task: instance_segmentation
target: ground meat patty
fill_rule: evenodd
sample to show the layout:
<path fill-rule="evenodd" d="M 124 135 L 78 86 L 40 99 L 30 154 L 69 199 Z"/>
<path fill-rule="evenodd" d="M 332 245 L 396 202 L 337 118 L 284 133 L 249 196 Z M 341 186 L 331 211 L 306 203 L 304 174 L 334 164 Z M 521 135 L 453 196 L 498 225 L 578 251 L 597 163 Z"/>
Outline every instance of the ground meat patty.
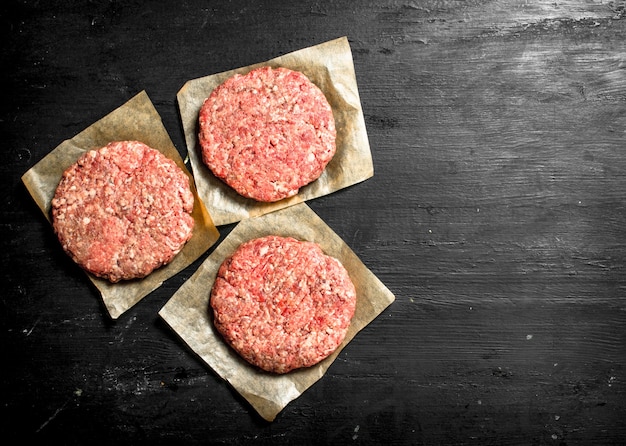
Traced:
<path fill-rule="evenodd" d="M 252 71 L 246 75 L 235 75 L 214 89 L 201 108 L 199 115 L 199 140 L 203 160 L 213 173 L 242 195 L 260 201 L 271 202 L 295 195 L 301 187 L 317 179 L 335 154 L 336 128 L 331 108 L 323 93 L 302 73 L 282 68 L 263 67 Z"/>
<path fill-rule="evenodd" d="M 65 171 L 54 195 L 51 212 L 54 229 L 64 249 L 81 267 L 97 276 L 116 282 L 125 279 L 141 278 L 163 265 L 169 263 L 191 237 L 194 221 L 191 215 L 194 202 L 188 177 L 174 162 L 158 151 L 138 141 L 117 141 L 97 150 L 89 151 Z"/>
<path fill-rule="evenodd" d="M 285 373 L 294 369 L 314 365 L 335 351 L 344 338 L 355 310 L 356 300 L 355 288 L 346 270 L 338 260 L 324 254 L 318 244 L 275 236 L 267 236 L 244 243 L 221 266 L 212 290 L 210 304 L 213 310 L 215 326 L 229 344 L 248 362 L 270 372 Z"/>

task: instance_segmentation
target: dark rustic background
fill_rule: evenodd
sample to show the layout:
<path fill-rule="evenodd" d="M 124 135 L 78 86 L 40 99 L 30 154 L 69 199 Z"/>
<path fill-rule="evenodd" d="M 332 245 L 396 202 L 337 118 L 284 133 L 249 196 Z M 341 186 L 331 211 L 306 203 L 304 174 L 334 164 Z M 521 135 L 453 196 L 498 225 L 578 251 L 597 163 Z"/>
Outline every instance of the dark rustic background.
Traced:
<path fill-rule="evenodd" d="M 0 117 L 1 239 L 1 435 L 14 443 L 55 441 L 59 444 L 321 444 L 528 445 L 623 444 L 626 432 L 626 1 L 564 1 L 409 0 L 344 1 L 10 1 L 0 5 L 2 103 Z M 95 289 L 63 253 L 53 233 L 20 181 L 21 175 L 53 149 L 145 88 L 179 151 L 186 153 L 175 96 L 186 80 L 262 61 L 344 35 L 350 40 L 375 167 L 375 176 L 366 182 L 310 202 L 310 206 L 335 230 L 396 296 L 396 302 L 347 346 L 324 378 L 288 406 L 273 423 L 264 422 L 247 403 L 190 352 L 157 316 L 158 311 L 207 255 L 113 322 L 107 317 Z M 223 237 L 233 227 L 220 227 Z"/>

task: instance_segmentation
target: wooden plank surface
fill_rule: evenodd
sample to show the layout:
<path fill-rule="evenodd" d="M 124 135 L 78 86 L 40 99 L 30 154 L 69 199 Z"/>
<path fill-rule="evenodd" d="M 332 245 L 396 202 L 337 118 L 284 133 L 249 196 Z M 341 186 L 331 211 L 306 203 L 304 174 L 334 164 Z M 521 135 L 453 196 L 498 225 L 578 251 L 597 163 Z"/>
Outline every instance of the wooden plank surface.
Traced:
<path fill-rule="evenodd" d="M 2 84 L 6 90 L 0 116 L 2 199 L 2 295 L 0 317 L 2 328 L 1 414 L 3 437 L 75 444 L 114 442 L 125 444 L 548 444 L 623 444 L 626 440 L 626 143 L 626 4 L 622 1 L 466 1 L 206 2 L 191 0 L 184 2 L 6 2 L 0 7 Z M 396 302 L 345 348 L 326 376 L 286 408 L 273 423 L 265 423 L 240 396 L 195 357 L 156 314 L 210 252 L 113 323 L 109 320 L 94 288 L 62 252 L 53 233 L 21 183 L 21 175 L 54 148 L 145 88 L 179 151 L 186 152 L 175 96 L 186 80 L 261 61 L 344 35 L 350 40 L 374 163 L 373 179 L 308 203 L 395 294 Z M 233 228 L 221 226 L 222 239 Z"/>

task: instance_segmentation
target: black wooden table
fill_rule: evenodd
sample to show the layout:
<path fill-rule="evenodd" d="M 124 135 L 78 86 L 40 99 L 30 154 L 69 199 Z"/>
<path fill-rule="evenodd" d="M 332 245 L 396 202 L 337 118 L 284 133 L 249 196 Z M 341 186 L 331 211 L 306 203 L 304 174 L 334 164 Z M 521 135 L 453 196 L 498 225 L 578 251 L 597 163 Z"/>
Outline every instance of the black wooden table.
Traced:
<path fill-rule="evenodd" d="M 1 230 L 2 248 L 0 435 L 14 443 L 55 441 L 61 444 L 547 444 L 622 444 L 626 439 L 626 9 L 625 1 L 428 1 L 208 2 L 189 0 L 181 2 L 151 1 L 64 2 L 6 1 L 0 7 L 2 85 L 0 175 L 2 182 Z M 113 322 L 107 315 L 96 290 L 62 251 L 49 225 L 19 178 L 52 149 L 146 89 L 180 153 L 187 154 L 175 94 L 187 80 L 255 63 L 342 36 L 350 41 L 374 164 L 374 178 L 308 203 L 395 295 L 397 300 L 344 349 L 327 374 L 269 423 L 260 418 L 243 399 L 181 343 L 156 314 L 212 250 Z M 219 227 L 222 239 L 234 227 Z"/>

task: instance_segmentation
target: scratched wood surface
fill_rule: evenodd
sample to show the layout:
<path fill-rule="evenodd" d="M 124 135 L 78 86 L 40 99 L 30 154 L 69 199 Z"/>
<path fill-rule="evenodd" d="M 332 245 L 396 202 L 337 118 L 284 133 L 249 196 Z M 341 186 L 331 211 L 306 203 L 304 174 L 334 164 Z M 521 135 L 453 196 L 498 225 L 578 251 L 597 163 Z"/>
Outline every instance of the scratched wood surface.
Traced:
<path fill-rule="evenodd" d="M 60 2 L 8 1 L 0 6 L 2 83 L 4 91 L 0 117 L 2 200 L 2 293 L 0 312 L 3 365 L 0 377 L 0 434 L 17 444 L 29 439 L 74 444 L 384 444 L 525 445 L 622 444 L 626 439 L 626 9 L 625 1 L 453 1 L 217 2 L 183 1 Z M 187 80 L 264 60 L 344 35 L 350 40 L 375 167 L 373 179 L 309 203 L 394 293 L 397 301 L 346 347 L 325 377 L 288 406 L 273 423 L 264 422 L 247 403 L 196 358 L 156 315 L 159 309 L 197 268 L 206 255 L 114 322 L 108 320 L 94 288 L 62 252 L 51 230 L 19 180 L 22 174 L 54 148 L 145 88 L 180 152 L 186 152 L 174 95 Z M 219 228 L 223 238 L 233 227 Z"/>

